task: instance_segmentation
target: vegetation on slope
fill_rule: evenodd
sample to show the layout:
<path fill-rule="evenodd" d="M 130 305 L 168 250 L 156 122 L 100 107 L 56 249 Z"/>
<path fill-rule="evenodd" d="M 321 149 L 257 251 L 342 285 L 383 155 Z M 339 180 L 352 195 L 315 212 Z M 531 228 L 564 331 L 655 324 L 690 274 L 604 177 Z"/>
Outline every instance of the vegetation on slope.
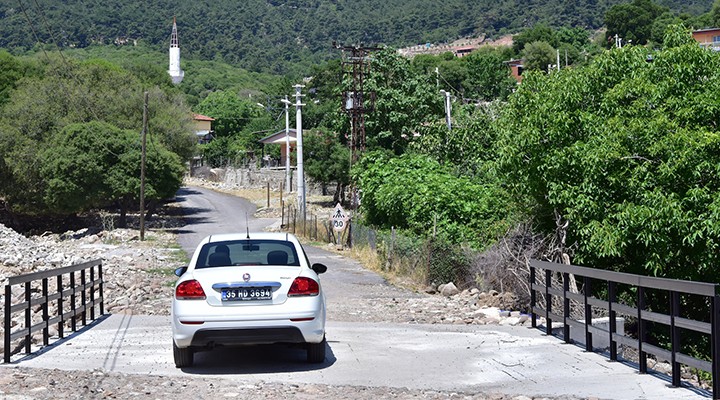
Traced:
<path fill-rule="evenodd" d="M 63 48 L 84 48 L 95 44 L 116 45 L 132 45 L 137 40 L 159 50 L 167 49 L 173 16 L 177 16 L 181 49 L 188 58 L 208 60 L 222 60 L 249 70 L 280 74 L 305 72 L 314 64 L 337 57 L 338 51 L 333 48 L 332 42 L 351 44 L 381 44 L 397 47 L 419 44 L 451 41 L 456 38 L 514 33 L 541 23 L 554 27 L 569 26 L 593 30 L 603 26 L 605 13 L 609 7 L 622 2 L 615 0 L 604 2 L 589 0 L 526 2 L 511 0 L 470 2 L 462 0 L 421 0 L 405 1 L 365 0 L 358 1 L 300 0 L 281 1 L 247 0 L 197 1 L 193 0 L 157 1 L 142 3 L 125 0 L 110 0 L 101 2 L 37 0 L 31 1 L 0 0 L 0 48 L 10 49 L 15 53 L 34 48 L 38 42 L 57 45 Z M 709 3 L 698 0 L 688 1 L 664 0 L 660 3 L 675 12 L 685 12 L 695 15 L 709 11 Z"/>

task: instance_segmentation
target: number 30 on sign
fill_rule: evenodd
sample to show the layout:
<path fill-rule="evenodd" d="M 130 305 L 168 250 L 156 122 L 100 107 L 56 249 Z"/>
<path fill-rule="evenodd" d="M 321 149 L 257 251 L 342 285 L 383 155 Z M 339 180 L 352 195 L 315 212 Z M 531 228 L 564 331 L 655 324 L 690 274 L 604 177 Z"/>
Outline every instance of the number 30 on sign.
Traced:
<path fill-rule="evenodd" d="M 338 203 L 335 208 L 331 217 L 332 224 L 335 231 L 343 231 L 345 228 L 349 219 L 348 215 L 344 211 L 339 203 Z"/>

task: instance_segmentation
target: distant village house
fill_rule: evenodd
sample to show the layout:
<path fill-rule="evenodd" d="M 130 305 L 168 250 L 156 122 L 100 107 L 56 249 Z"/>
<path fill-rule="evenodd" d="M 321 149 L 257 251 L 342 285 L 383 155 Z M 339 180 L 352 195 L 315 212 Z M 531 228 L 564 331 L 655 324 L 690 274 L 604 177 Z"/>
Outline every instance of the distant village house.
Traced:
<path fill-rule="evenodd" d="M 708 29 L 704 29 L 691 32 L 693 37 L 702 47 L 711 49 L 715 51 L 720 51 L 720 28 L 712 28 Z"/>
<path fill-rule="evenodd" d="M 201 144 L 209 143 L 213 138 L 212 121 L 214 121 L 214 118 L 199 114 L 193 114 L 194 130 L 198 140 L 198 143 Z"/>

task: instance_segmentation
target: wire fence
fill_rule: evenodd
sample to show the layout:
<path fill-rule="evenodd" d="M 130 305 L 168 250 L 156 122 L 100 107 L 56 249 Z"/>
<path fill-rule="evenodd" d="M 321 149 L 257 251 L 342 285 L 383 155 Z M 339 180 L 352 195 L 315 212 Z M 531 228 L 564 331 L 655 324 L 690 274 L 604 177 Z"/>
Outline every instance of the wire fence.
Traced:
<path fill-rule="evenodd" d="M 296 206 L 288 204 L 282 207 L 282 228 L 294 234 L 311 240 L 332 243 L 343 249 L 370 250 L 377 258 L 381 269 L 405 276 L 411 276 L 414 280 L 428 284 L 438 284 L 452 281 L 461 284 L 468 280 L 465 274 L 469 268 L 467 264 L 469 258 L 457 255 L 463 250 L 456 246 L 440 243 L 433 238 L 423 238 L 416 236 L 405 235 L 396 229 L 378 230 L 350 220 L 343 231 L 336 231 L 329 216 L 306 215 L 304 219 Z"/>

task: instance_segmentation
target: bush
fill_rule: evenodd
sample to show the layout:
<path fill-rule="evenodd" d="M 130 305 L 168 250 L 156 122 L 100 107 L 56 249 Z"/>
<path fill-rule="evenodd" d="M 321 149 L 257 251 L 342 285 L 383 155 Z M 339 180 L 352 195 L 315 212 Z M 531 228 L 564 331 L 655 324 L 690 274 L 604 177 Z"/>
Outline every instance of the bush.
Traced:
<path fill-rule="evenodd" d="M 472 284 L 472 279 L 468 279 L 470 268 L 470 259 L 462 248 L 443 239 L 437 238 L 431 238 L 426 243 L 425 247 L 428 253 L 428 266 L 427 283 L 434 285 L 452 282 L 461 288 L 467 287 L 468 283 Z"/>

